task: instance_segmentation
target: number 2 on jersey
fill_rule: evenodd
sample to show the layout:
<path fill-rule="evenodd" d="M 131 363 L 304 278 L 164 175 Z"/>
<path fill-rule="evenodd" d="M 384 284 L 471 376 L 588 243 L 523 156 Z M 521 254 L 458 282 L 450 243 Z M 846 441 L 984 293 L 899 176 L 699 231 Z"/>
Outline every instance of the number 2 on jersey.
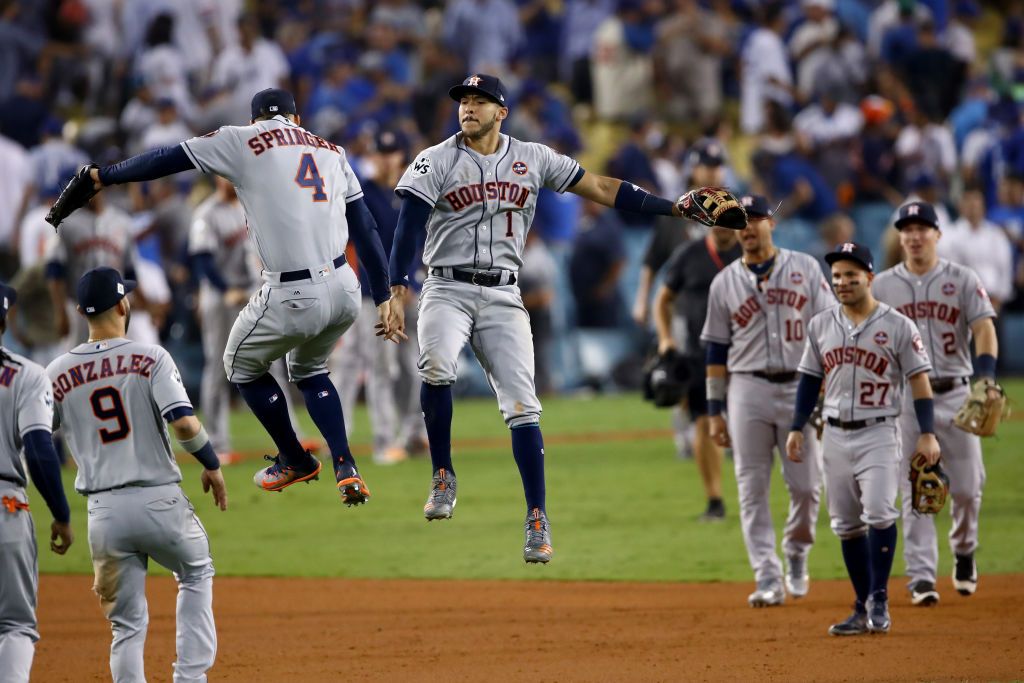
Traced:
<path fill-rule="evenodd" d="M 324 189 L 325 182 L 319 173 L 314 157 L 311 153 L 304 153 L 301 158 L 299 166 L 294 180 L 301 187 L 309 189 L 313 189 L 312 200 L 315 202 L 327 201 L 328 197 Z"/>
<path fill-rule="evenodd" d="M 103 427 L 98 430 L 102 443 L 106 444 L 124 439 L 131 431 L 120 393 L 117 388 L 109 386 L 94 390 L 90 396 L 90 402 L 95 416 L 103 421 L 116 420 L 116 426 L 113 430 Z"/>

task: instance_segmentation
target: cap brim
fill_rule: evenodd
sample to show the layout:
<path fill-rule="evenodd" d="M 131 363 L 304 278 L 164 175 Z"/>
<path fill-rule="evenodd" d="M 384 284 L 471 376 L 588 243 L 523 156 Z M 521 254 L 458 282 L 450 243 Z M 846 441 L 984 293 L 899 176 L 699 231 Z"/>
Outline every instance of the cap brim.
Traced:
<path fill-rule="evenodd" d="M 126 294 L 130 293 L 136 289 L 137 285 L 137 281 L 128 279 L 124 280 L 125 292 Z"/>
<path fill-rule="evenodd" d="M 909 216 L 896 220 L 894 226 L 898 230 L 902 229 L 902 227 L 910 223 L 918 223 L 926 225 L 935 229 L 940 229 L 938 224 L 918 216 Z"/>
<path fill-rule="evenodd" d="M 507 107 L 507 105 L 499 100 L 489 93 L 477 87 L 465 85 L 459 85 L 451 87 L 448 94 L 454 101 L 459 102 L 466 94 L 476 94 L 484 97 L 503 107 Z"/>
<path fill-rule="evenodd" d="M 859 264 L 868 272 L 873 272 L 873 269 L 861 259 L 851 254 L 845 253 L 830 252 L 823 257 L 830 266 L 836 262 L 845 260 L 852 261 Z"/>

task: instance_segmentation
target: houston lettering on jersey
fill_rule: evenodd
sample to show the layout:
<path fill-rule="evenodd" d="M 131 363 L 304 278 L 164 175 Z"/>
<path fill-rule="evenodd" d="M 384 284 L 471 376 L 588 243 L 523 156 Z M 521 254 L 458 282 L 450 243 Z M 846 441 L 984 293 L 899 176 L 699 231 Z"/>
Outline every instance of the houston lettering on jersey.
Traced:
<path fill-rule="evenodd" d="M 868 350 L 856 347 L 845 346 L 829 350 L 822 355 L 822 365 L 826 375 L 840 365 L 849 364 L 854 364 L 865 368 L 880 376 L 884 375 L 889 365 L 888 359 Z"/>
<path fill-rule="evenodd" d="M 73 253 L 79 254 L 96 251 L 106 251 L 117 257 L 123 256 L 123 246 L 105 238 L 99 237 L 93 237 L 75 243 L 72 249 Z"/>
<path fill-rule="evenodd" d="M 148 378 L 152 367 L 157 362 L 154 358 L 141 354 L 132 354 L 103 358 L 99 361 L 88 361 L 72 367 L 59 375 L 53 382 L 53 391 L 55 400 L 61 402 L 66 394 L 78 387 L 88 383 L 118 375 L 126 375 L 135 374 Z"/>
<path fill-rule="evenodd" d="M 766 305 L 787 306 L 801 311 L 808 301 L 808 297 L 800 292 L 783 288 L 772 288 L 764 291 L 764 300 Z M 755 314 L 763 309 L 757 296 L 751 294 L 731 316 L 734 322 L 741 328 L 746 327 Z"/>
<path fill-rule="evenodd" d="M 901 313 L 914 320 L 929 319 L 935 319 L 946 322 L 952 325 L 956 324 L 960 315 L 960 309 L 956 307 L 942 302 L 932 301 L 920 301 L 901 306 L 897 310 Z"/>
<path fill-rule="evenodd" d="M 530 189 L 509 181 L 490 181 L 485 183 L 478 183 L 460 187 L 444 195 L 455 211 L 460 211 L 476 203 L 482 203 L 487 200 L 494 200 L 507 201 L 523 209 L 530 194 Z"/>
<path fill-rule="evenodd" d="M 0 386 L 7 388 L 9 387 L 19 369 L 15 367 L 7 365 L 3 365 L 0 369 Z"/>
<path fill-rule="evenodd" d="M 322 148 L 341 154 L 339 148 L 334 144 L 320 137 L 299 128 L 283 127 L 269 130 L 251 138 L 246 142 L 256 156 L 274 147 L 303 146 Z"/>

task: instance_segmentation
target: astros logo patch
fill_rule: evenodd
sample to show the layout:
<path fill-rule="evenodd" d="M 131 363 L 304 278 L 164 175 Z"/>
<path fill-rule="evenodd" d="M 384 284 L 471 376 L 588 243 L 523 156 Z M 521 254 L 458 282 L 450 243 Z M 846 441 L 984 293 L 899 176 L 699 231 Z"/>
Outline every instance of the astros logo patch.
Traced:
<path fill-rule="evenodd" d="M 925 355 L 925 348 L 922 339 L 919 335 L 915 335 L 912 339 L 912 345 L 914 349 L 917 353 L 921 355 Z"/>
<path fill-rule="evenodd" d="M 885 331 L 880 331 L 874 335 L 874 340 L 879 346 L 885 345 L 888 341 L 888 335 Z"/>
<path fill-rule="evenodd" d="M 795 285 L 800 285 L 803 281 L 803 277 L 802 273 L 798 272 L 792 272 L 790 276 L 791 283 Z"/>
<path fill-rule="evenodd" d="M 984 287 L 979 285 L 976 291 L 979 296 L 983 299 L 987 299 L 988 297 L 987 291 L 986 291 Z"/>
<path fill-rule="evenodd" d="M 528 167 L 526 163 L 521 161 L 515 161 L 512 166 L 512 171 L 517 175 L 524 176 L 528 171 Z"/>
<path fill-rule="evenodd" d="M 955 292 L 955 286 L 952 282 L 948 282 L 943 284 L 941 290 L 944 295 L 949 296 L 953 295 Z"/>

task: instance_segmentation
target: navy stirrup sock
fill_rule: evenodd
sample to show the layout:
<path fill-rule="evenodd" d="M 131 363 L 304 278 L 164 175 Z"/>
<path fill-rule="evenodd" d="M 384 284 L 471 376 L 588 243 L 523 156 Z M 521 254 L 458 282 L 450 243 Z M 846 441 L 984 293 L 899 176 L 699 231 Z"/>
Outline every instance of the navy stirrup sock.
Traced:
<path fill-rule="evenodd" d="M 330 451 L 335 470 L 341 465 L 356 466 L 348 443 L 342 406 L 339 395 L 328 374 L 320 374 L 295 383 L 302 393 L 307 410 L 314 423 L 326 441 Z"/>
<path fill-rule="evenodd" d="M 305 453 L 296 435 L 290 420 L 283 390 L 274 378 L 268 373 L 252 381 L 235 384 L 246 403 L 270 435 L 276 446 L 284 464 L 290 466 L 303 461 Z"/>
<path fill-rule="evenodd" d="M 880 592 L 887 596 L 887 584 L 892 568 L 897 540 L 897 528 L 895 523 L 884 529 L 870 528 L 867 535 L 871 570 L 870 592 L 872 596 Z"/>
<path fill-rule="evenodd" d="M 867 535 L 863 535 L 855 538 L 842 540 L 841 544 L 843 557 L 850 579 L 855 591 L 857 600 L 860 604 L 865 604 L 871 589 L 871 571 L 869 545 Z"/>
<path fill-rule="evenodd" d="M 451 457 L 451 425 L 453 417 L 453 405 L 451 385 L 432 385 L 425 382 L 421 386 L 420 398 L 428 439 L 433 471 L 435 472 L 442 468 L 454 475 Z"/>
<path fill-rule="evenodd" d="M 538 423 L 511 428 L 513 454 L 521 475 L 527 506 L 527 512 L 535 508 L 545 511 L 546 493 L 544 471 L 544 448 L 542 434 Z"/>

